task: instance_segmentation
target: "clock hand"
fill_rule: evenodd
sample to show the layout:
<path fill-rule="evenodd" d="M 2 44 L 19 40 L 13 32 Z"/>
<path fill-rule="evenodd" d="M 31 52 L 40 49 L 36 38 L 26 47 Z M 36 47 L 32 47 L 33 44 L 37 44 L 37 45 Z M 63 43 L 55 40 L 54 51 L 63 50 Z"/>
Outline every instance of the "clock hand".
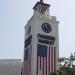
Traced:
<path fill-rule="evenodd" d="M 48 26 L 47 25 L 45 26 L 48 31 Z"/>

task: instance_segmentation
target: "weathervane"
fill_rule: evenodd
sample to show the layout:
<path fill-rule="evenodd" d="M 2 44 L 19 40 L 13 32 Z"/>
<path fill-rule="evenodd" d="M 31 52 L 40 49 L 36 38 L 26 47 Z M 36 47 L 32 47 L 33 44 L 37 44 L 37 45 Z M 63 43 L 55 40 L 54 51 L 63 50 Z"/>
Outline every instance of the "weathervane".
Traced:
<path fill-rule="evenodd" d="M 43 0 L 40 0 L 41 3 L 43 3 Z"/>

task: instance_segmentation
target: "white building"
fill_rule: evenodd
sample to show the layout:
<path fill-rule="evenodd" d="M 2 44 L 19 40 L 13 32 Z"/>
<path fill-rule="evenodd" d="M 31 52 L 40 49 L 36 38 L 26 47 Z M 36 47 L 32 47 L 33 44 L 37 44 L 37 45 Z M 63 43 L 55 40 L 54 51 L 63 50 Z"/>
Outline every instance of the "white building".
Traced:
<path fill-rule="evenodd" d="M 33 8 L 34 12 L 33 15 L 27 23 L 25 27 L 25 39 L 24 54 L 24 74 L 22 75 L 49 75 L 49 73 L 51 73 L 57 70 L 58 70 L 59 67 L 58 66 L 59 50 L 59 32 L 58 28 L 59 20 L 58 22 L 55 16 L 52 16 L 49 14 L 49 10 L 50 4 L 44 3 L 43 0 L 40 0 L 40 1 L 36 3 L 36 4 Z"/>
<path fill-rule="evenodd" d="M 22 65 L 21 59 L 0 59 L 0 75 L 21 75 L 21 71 Z"/>

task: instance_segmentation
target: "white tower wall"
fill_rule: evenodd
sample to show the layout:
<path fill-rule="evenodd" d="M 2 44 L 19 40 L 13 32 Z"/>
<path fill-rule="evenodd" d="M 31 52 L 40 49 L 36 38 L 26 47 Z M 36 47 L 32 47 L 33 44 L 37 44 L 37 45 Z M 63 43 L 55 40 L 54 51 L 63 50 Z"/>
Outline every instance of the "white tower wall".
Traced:
<path fill-rule="evenodd" d="M 54 65 L 52 66 L 56 65 L 55 71 L 56 70 L 60 69 L 59 68 L 58 66 L 59 52 L 59 33 L 58 29 L 59 31 L 58 26 L 59 22 L 55 19 L 57 18 L 53 16 L 49 16 L 49 8 L 47 8 L 47 9 L 42 15 L 40 10 L 39 12 L 39 8 L 40 9 L 38 5 L 40 3 L 35 4 L 38 6 L 34 7 L 36 10 L 34 10 L 34 13 L 30 20 L 28 21 L 26 26 L 25 27 L 25 42 L 26 40 L 25 45 L 27 43 L 26 39 L 27 40 L 30 36 L 32 36 L 31 39 L 31 43 L 29 44 L 26 46 L 25 46 L 24 50 L 26 50 L 29 46 L 31 44 L 32 48 L 31 46 L 31 68 L 27 68 L 32 70 L 30 72 L 29 70 L 27 71 L 31 74 L 27 74 L 25 70 L 25 72 L 24 75 L 37 75 L 36 71 L 37 73 L 37 45 L 40 43 L 41 45 L 50 46 L 56 47 L 55 51 L 56 49 L 55 53 L 56 51 L 55 56 L 56 57 L 52 56 L 55 57 L 51 59 L 55 59 L 55 64 L 53 63 L 49 65 Z M 55 39 L 54 44 L 52 45 L 44 43 L 41 43 L 38 41 L 40 38 L 38 38 L 38 34 L 48 36 L 56 38 Z M 42 25 L 43 23 L 47 23 L 50 24 L 52 29 L 51 32 L 46 32 L 42 30 Z M 38 73 L 38 75 L 42 75 L 40 71 L 42 70 L 39 70 Z M 31 26 L 30 33 L 29 30 L 29 26 Z M 46 74 L 44 71 L 44 75 L 47 75 L 49 74 Z M 27 60 L 24 60 L 24 62 L 27 62 Z M 41 38 L 41 39 L 46 40 L 42 38 Z M 49 41 L 48 38 L 47 40 Z M 43 8 L 42 6 L 41 8 Z M 28 33 L 29 31 L 29 35 Z M 26 66 L 25 67 L 26 69 Z"/>

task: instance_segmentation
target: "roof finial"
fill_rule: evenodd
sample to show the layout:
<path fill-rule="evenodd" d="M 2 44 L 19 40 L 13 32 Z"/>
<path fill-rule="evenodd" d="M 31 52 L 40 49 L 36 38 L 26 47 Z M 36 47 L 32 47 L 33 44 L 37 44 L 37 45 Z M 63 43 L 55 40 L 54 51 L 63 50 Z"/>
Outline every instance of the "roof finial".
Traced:
<path fill-rule="evenodd" d="M 41 3 L 43 3 L 43 0 L 40 0 Z"/>

